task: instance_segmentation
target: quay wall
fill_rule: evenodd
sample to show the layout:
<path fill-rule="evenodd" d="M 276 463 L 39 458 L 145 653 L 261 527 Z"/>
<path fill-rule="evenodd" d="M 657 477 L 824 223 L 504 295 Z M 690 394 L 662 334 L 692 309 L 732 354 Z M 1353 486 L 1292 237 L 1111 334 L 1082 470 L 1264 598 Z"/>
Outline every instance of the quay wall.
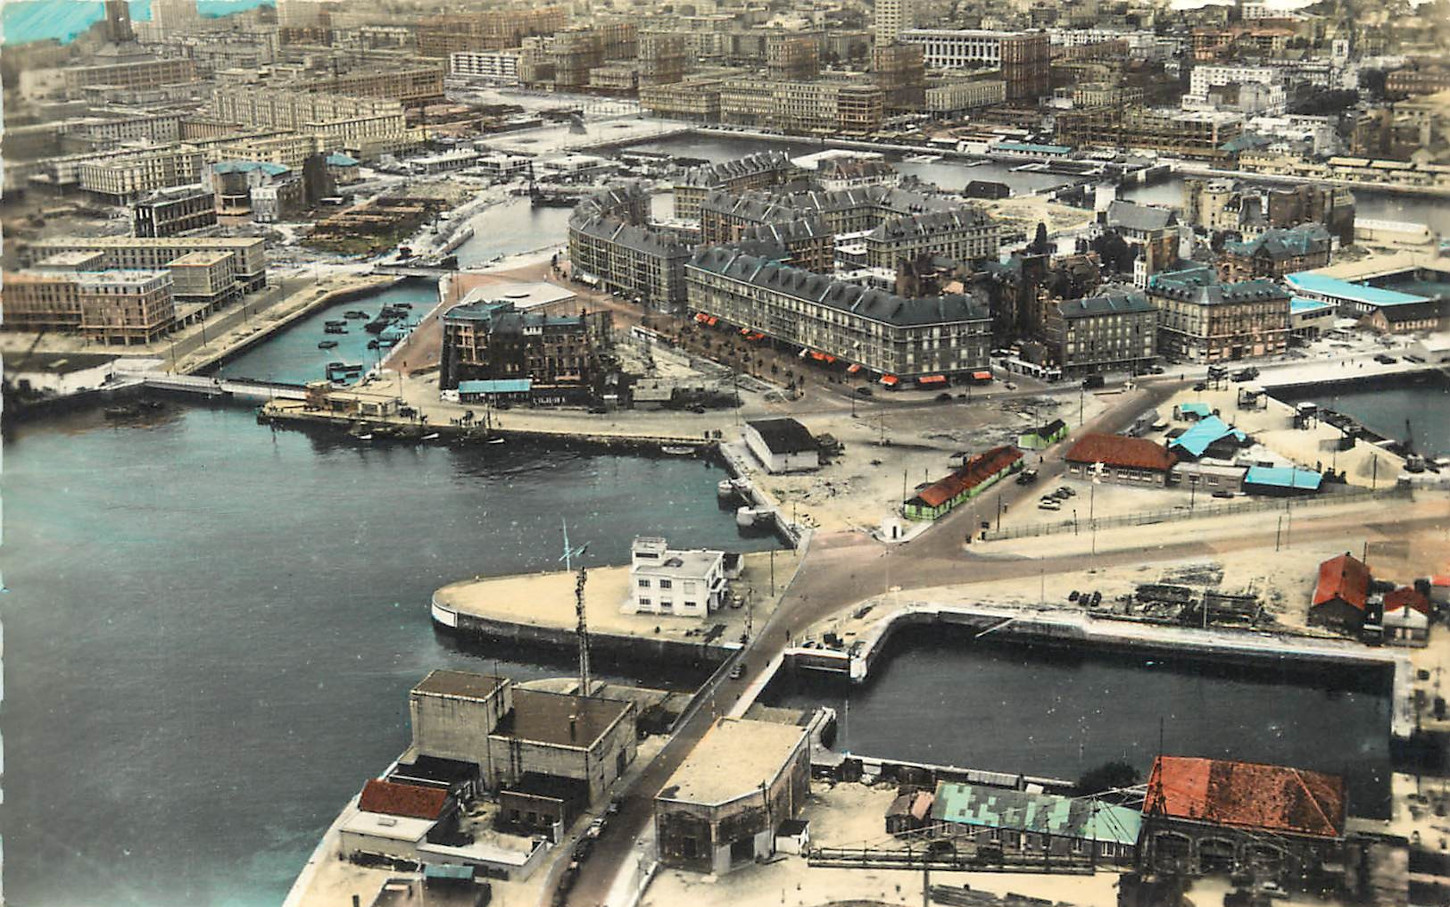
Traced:
<path fill-rule="evenodd" d="M 322 308 L 375 293 L 397 282 L 396 278 L 391 281 L 329 290 L 301 307 L 267 324 L 263 328 L 215 354 L 206 358 L 185 370 L 185 374 L 198 373 L 224 365 L 235 357 L 287 327 L 296 321 Z"/>
<path fill-rule="evenodd" d="M 955 625 L 975 632 L 975 636 L 998 635 L 1032 644 L 1138 656 L 1154 655 L 1260 668 L 1290 664 L 1307 668 L 1348 667 L 1385 672 L 1392 706 L 1391 731 L 1393 738 L 1408 739 L 1414 731 L 1413 705 L 1410 695 L 1414 673 L 1407 654 L 1346 642 L 1292 636 L 1168 627 L 1099 619 L 1083 614 L 977 606 L 945 606 L 918 602 L 905 605 L 875 622 L 853 646 L 848 658 L 849 677 L 854 684 L 864 682 L 893 634 L 905 625 Z"/>
<path fill-rule="evenodd" d="M 739 643 L 723 638 L 708 642 L 686 642 L 652 636 L 609 633 L 590 630 L 590 652 L 606 658 L 668 664 L 675 667 L 699 667 L 713 670 L 731 658 L 739 648 Z M 485 617 L 456 611 L 442 604 L 434 597 L 429 611 L 435 628 L 464 642 L 505 643 L 570 652 L 577 651 L 577 639 L 573 627 L 548 627 Z"/>

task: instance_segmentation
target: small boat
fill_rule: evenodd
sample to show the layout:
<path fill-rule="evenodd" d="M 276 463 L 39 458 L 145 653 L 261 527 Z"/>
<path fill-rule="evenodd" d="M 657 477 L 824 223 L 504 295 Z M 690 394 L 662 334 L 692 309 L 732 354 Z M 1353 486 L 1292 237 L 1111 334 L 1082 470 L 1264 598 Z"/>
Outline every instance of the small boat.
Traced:
<path fill-rule="evenodd" d="M 367 349 L 376 350 L 380 348 L 380 344 L 378 340 L 374 339 L 375 340 L 370 340 L 367 344 Z"/>
<path fill-rule="evenodd" d="M 371 441 L 374 437 L 372 433 L 366 433 L 355 436 L 357 440 L 362 441 Z"/>
<path fill-rule="evenodd" d="M 694 448 L 685 446 L 664 446 L 661 449 L 664 454 L 672 456 L 690 456 L 694 454 Z"/>
<path fill-rule="evenodd" d="M 370 316 L 365 311 L 355 310 L 350 310 L 344 313 L 345 319 L 357 320 L 362 319 L 366 319 Z"/>
<path fill-rule="evenodd" d="M 345 328 L 347 326 L 345 320 L 329 320 L 324 322 L 324 326 L 328 328 L 339 327 Z"/>
<path fill-rule="evenodd" d="M 506 439 L 502 437 L 492 437 L 487 440 L 486 443 L 492 445 L 500 445 L 505 443 Z"/>
<path fill-rule="evenodd" d="M 345 322 L 341 323 L 325 325 L 324 333 L 329 334 L 344 334 L 348 333 Z"/>
<path fill-rule="evenodd" d="M 422 436 L 420 440 L 425 442 L 428 441 L 437 440 L 440 436 L 440 432 L 432 432 Z"/>
<path fill-rule="evenodd" d="M 106 408 L 104 414 L 106 418 L 111 419 L 133 418 L 140 415 L 142 410 L 137 406 L 119 406 Z"/>
<path fill-rule="evenodd" d="M 333 340 L 325 340 L 318 343 L 317 348 L 324 350 L 333 349 L 338 346 L 338 342 Z"/>
<path fill-rule="evenodd" d="M 413 308 L 413 304 L 406 302 L 393 303 L 393 308 L 398 309 L 409 310 Z"/>

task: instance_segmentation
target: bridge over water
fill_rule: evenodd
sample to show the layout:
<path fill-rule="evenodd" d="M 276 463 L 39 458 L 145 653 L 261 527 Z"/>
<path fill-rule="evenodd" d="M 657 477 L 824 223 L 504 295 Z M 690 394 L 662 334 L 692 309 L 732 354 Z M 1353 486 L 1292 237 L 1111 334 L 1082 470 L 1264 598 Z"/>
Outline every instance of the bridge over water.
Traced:
<path fill-rule="evenodd" d="M 230 378 L 182 375 L 158 371 L 132 371 L 128 376 L 136 382 L 150 388 L 196 394 L 208 397 L 227 397 L 265 401 L 278 399 L 301 400 L 306 399 L 306 389 L 299 385 L 242 378 L 238 379 Z"/>

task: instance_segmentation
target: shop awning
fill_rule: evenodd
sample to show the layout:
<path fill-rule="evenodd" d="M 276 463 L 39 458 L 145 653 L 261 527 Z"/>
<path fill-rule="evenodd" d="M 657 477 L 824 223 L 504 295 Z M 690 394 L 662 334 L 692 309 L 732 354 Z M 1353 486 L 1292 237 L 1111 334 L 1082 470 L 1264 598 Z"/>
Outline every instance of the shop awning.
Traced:
<path fill-rule="evenodd" d="M 763 333 L 757 332 L 753 332 L 747 335 L 746 339 L 753 342 L 762 340 L 766 337 Z"/>
<path fill-rule="evenodd" d="M 861 369 L 861 365 L 852 363 L 845 371 L 849 374 L 857 374 Z"/>
<path fill-rule="evenodd" d="M 895 386 L 899 380 L 896 376 L 887 374 L 880 379 L 880 384 L 890 387 Z"/>
<path fill-rule="evenodd" d="M 750 329 L 743 327 L 739 329 L 739 333 L 743 336 L 749 337 L 750 333 Z"/>
<path fill-rule="evenodd" d="M 694 320 L 698 323 L 704 323 L 708 322 L 709 316 L 705 313 L 701 312 L 696 314 Z"/>
<path fill-rule="evenodd" d="M 975 371 L 972 376 L 974 380 L 983 381 L 989 381 L 994 377 L 990 371 Z"/>
<path fill-rule="evenodd" d="M 718 322 L 718 318 L 715 316 L 708 316 L 706 323 L 710 326 L 715 326 Z"/>
<path fill-rule="evenodd" d="M 918 378 L 917 383 L 923 386 L 930 386 L 943 385 L 947 383 L 946 377 L 942 375 L 931 375 Z"/>
<path fill-rule="evenodd" d="M 798 354 L 798 358 L 803 359 L 810 355 L 811 351 L 808 349 L 803 348 Z"/>

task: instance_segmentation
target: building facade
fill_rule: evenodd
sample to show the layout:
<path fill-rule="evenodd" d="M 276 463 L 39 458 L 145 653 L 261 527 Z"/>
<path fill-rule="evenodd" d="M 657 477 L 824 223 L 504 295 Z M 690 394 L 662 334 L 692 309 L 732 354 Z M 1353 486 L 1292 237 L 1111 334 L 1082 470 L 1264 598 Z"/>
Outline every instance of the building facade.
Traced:
<path fill-rule="evenodd" d="M 461 380 L 528 378 L 538 384 L 590 389 L 603 379 L 611 343 L 611 314 L 606 311 L 574 315 L 553 315 L 521 311 L 510 301 L 483 301 L 456 306 L 444 314 L 440 389 L 455 390 Z"/>
<path fill-rule="evenodd" d="M 1212 272 L 1197 269 L 1155 275 L 1150 281 L 1147 291 L 1148 300 L 1159 310 L 1159 350 L 1172 358 L 1197 363 L 1219 362 L 1283 354 L 1287 346 L 1290 321 L 1290 296 L 1278 284 L 1260 279 L 1231 283 L 1220 283 Z"/>
<path fill-rule="evenodd" d="M 722 608 L 727 587 L 724 566 L 724 553 L 720 551 L 669 549 L 664 538 L 641 538 L 634 539 L 631 550 L 630 583 L 630 603 L 633 613 L 647 613 L 702 618 Z"/>
<path fill-rule="evenodd" d="M 216 225 L 217 219 L 214 193 L 199 184 L 191 186 L 183 186 L 157 192 L 135 203 L 131 209 L 133 235 L 140 237 L 169 237 Z"/>
<path fill-rule="evenodd" d="M 264 288 L 267 283 L 265 241 L 259 238 L 205 237 L 55 237 L 35 241 L 30 245 L 32 259 L 37 261 L 57 254 L 72 252 L 101 253 L 106 269 L 137 270 L 162 270 L 168 268 L 172 262 L 193 251 L 215 251 L 227 254 L 233 281 L 240 293 L 248 293 Z"/>
<path fill-rule="evenodd" d="M 964 296 L 911 299 L 871 290 L 724 248 L 699 251 L 685 268 L 690 309 L 799 347 L 828 354 L 879 374 L 900 378 L 940 374 L 946 376 L 968 374 L 988 366 L 992 319 L 985 305 Z"/>
<path fill-rule="evenodd" d="M 777 827 L 801 814 L 809 793 L 810 763 L 810 739 L 805 727 L 720 717 L 661 789 L 655 800 L 655 826 L 660 862 L 667 867 L 718 875 L 774 854 Z"/>
<path fill-rule="evenodd" d="M 872 230 L 865 238 L 868 266 L 894 270 L 902 260 L 912 260 L 924 255 L 942 255 L 959 261 L 996 260 L 1001 246 L 1001 225 L 980 206 L 970 204 L 948 211 L 910 215 L 889 220 Z"/>
<path fill-rule="evenodd" d="M 1047 305 L 1044 331 L 1051 364 L 1061 369 L 1064 376 L 1075 377 L 1118 371 L 1125 371 L 1135 374 L 1154 363 L 1157 355 L 1158 311 L 1140 292 L 1121 291 L 1101 294 L 1089 298 L 1061 301 Z"/>

